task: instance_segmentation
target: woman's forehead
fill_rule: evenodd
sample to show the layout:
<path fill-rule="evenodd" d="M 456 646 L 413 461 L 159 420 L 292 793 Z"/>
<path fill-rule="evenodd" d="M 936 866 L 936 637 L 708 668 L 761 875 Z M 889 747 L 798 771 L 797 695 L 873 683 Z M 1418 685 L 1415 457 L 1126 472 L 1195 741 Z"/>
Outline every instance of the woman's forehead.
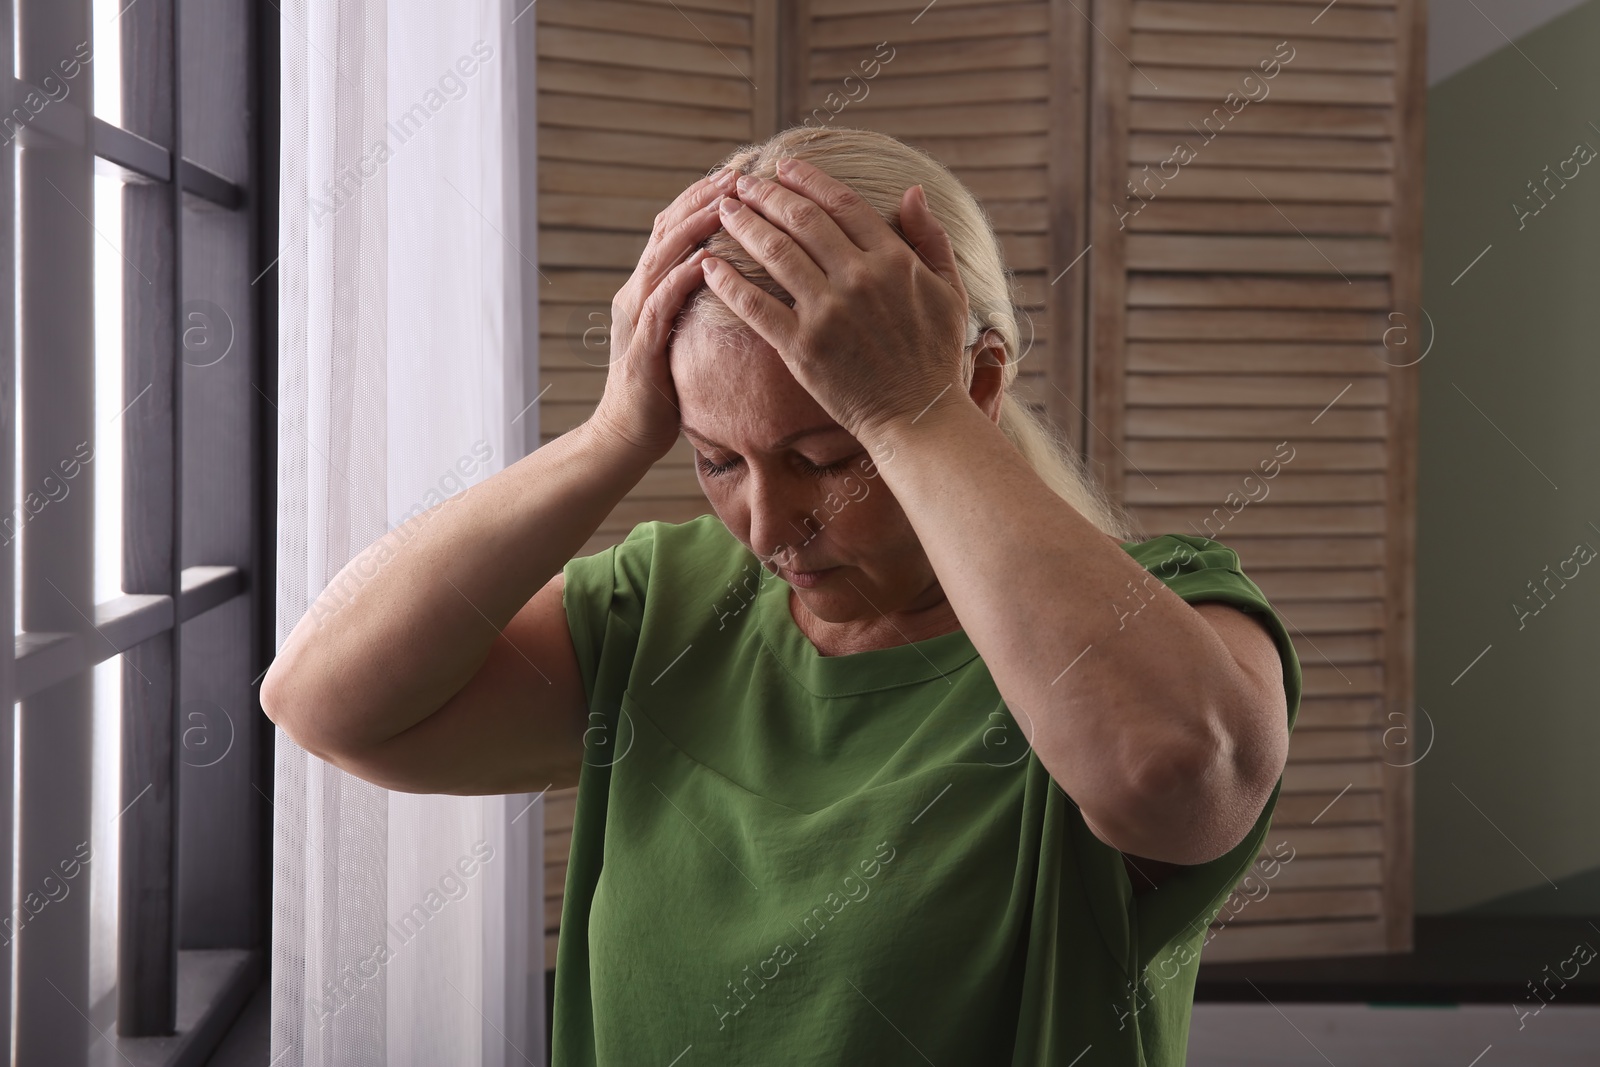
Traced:
<path fill-rule="evenodd" d="M 682 425 L 696 432 L 704 440 L 734 448 L 764 448 L 794 433 L 823 424 L 837 425 L 794 377 L 776 350 L 757 336 L 741 341 L 733 337 L 713 338 L 697 331 L 689 331 L 675 343 L 671 370 L 678 397 Z"/>
<path fill-rule="evenodd" d="M 727 396 L 741 396 L 752 391 L 769 394 L 809 396 L 794 378 L 778 352 L 757 335 L 706 331 L 692 326 L 675 336 L 671 347 L 670 372 L 681 395 L 688 392 L 690 400 L 712 403 Z"/>

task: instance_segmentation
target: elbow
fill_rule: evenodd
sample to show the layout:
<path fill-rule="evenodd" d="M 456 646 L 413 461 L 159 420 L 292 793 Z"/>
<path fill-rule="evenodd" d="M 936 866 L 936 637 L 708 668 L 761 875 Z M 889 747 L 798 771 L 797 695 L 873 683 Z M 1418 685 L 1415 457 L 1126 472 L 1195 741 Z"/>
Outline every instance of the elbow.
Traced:
<path fill-rule="evenodd" d="M 295 710 L 307 703 L 304 692 L 309 676 L 287 644 L 275 657 L 262 678 L 260 690 L 260 704 L 265 715 L 274 723 L 290 732 L 295 724 Z"/>
<path fill-rule="evenodd" d="M 315 703 L 304 696 L 304 674 L 295 669 L 291 658 L 280 652 L 268 669 L 262 680 L 259 700 L 263 713 L 299 747 L 320 758 L 327 758 L 325 746 L 309 734 L 307 727 L 309 718 L 302 709 Z"/>
<path fill-rule="evenodd" d="M 1111 825 L 1118 850 L 1161 862 L 1183 865 L 1200 865 L 1225 855 L 1243 839 L 1254 819 L 1238 828 L 1240 791 L 1231 769 L 1234 763 L 1233 746 L 1225 734 L 1214 730 L 1186 744 L 1158 747 L 1146 753 L 1125 777 L 1126 787 L 1117 818 Z"/>
<path fill-rule="evenodd" d="M 282 711 L 281 677 L 280 670 L 282 659 L 278 657 L 268 668 L 263 677 L 259 695 L 260 706 L 267 718 L 279 727 L 285 727 L 286 723 Z"/>

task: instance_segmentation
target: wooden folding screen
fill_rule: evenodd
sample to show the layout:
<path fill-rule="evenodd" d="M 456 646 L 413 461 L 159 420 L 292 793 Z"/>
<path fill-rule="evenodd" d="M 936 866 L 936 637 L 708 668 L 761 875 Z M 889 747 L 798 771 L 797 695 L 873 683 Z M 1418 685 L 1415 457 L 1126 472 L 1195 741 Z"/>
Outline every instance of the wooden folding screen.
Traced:
<path fill-rule="evenodd" d="M 1096 2 L 1091 116 L 1089 402 L 1088 454 L 1150 532 L 1198 533 L 1229 543 L 1290 627 L 1304 671 L 1305 691 L 1268 849 L 1292 855 L 1206 948 L 1206 960 L 1398 952 L 1411 947 L 1411 764 L 1430 739 L 1410 708 L 1416 374 L 1429 329 L 1419 306 L 1423 6 L 1413 0 L 1214 2 Z"/>
<path fill-rule="evenodd" d="M 1228 543 L 1292 627 L 1307 686 L 1267 856 L 1280 862 L 1220 914 L 1206 960 L 1396 951 L 1410 947 L 1410 862 L 1409 715 L 1414 391 L 1420 214 L 1421 4 L 1416 0 L 1203 3 L 1192 0 L 800 0 L 544 0 L 538 5 L 540 218 L 542 439 L 581 423 L 603 390 L 610 298 L 630 274 L 657 211 L 731 148 L 800 122 L 872 127 L 927 149 L 950 166 L 983 202 L 1002 238 L 1025 328 L 1019 395 L 1051 414 L 1150 533 L 1199 533 Z M 681 521 L 708 510 L 682 442 L 596 532 L 585 553 L 613 544 L 645 518 Z M 551 795 L 547 814 L 546 963 L 552 966 L 571 824 L 571 792 Z"/>

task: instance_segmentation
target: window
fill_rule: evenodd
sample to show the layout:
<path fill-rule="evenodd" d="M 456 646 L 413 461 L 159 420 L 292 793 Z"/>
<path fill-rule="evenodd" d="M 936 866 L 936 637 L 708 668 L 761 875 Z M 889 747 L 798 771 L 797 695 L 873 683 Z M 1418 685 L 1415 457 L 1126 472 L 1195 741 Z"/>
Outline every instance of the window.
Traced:
<path fill-rule="evenodd" d="M 257 702 L 259 679 L 272 655 L 275 259 L 276 9 L 244 0 L 18 0 L 2 3 L 0 165 L 0 332 L 11 344 L 0 364 L 0 441 L 10 452 L 0 525 L 0 601 L 12 603 L 13 655 L 0 657 L 13 720 L 0 723 L 0 984 L 0 1027 L 10 1063 L 202 1063 L 264 975 L 269 939 L 272 731 Z"/>

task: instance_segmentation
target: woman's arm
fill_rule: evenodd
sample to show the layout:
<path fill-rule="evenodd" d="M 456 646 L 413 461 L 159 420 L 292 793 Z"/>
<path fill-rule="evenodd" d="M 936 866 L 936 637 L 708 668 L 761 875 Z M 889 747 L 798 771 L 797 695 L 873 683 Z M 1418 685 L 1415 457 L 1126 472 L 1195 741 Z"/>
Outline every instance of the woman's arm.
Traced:
<path fill-rule="evenodd" d="M 678 434 L 678 413 L 666 355 L 668 337 L 685 298 L 704 281 L 696 245 L 720 225 L 713 202 L 726 184 L 716 175 L 692 184 L 658 218 L 635 271 L 613 302 L 611 357 L 604 393 L 592 419 L 495 475 L 391 530 L 344 567 L 294 628 L 266 675 L 261 696 L 264 711 L 307 749 L 360 762 L 392 789 L 417 776 L 376 755 L 380 748 L 429 719 L 429 729 L 407 735 L 413 739 L 443 727 L 456 742 L 471 735 L 479 748 L 493 743 L 487 722 L 504 723 L 522 680 L 491 663 L 492 680 L 469 693 L 471 708 L 454 702 L 446 720 L 431 718 L 474 679 L 508 624 L 576 553 L 621 499 L 671 447 Z M 529 663 L 528 707 L 553 722 L 566 720 L 568 708 L 548 708 L 554 689 L 570 690 L 569 679 L 541 695 L 537 658 L 518 651 Z M 541 601 L 539 621 L 529 633 L 546 633 L 554 607 Z M 484 779 L 505 778 L 506 767 L 497 765 Z M 470 763 L 474 752 L 458 748 L 454 758 Z M 529 754 L 493 754 L 502 764 Z"/>
<path fill-rule="evenodd" d="M 476 675 L 513 616 L 572 558 L 623 496 L 647 472 L 653 457 L 625 442 L 602 423 L 585 423 L 493 476 L 391 530 L 347 564 L 295 626 L 262 682 L 262 704 L 268 715 L 308 750 L 336 755 L 370 752 L 431 716 Z M 538 709 L 548 678 L 535 658 L 525 673 L 530 707 Z"/>
<path fill-rule="evenodd" d="M 968 396 L 952 394 L 916 419 L 876 426 L 868 439 L 887 443 L 879 475 L 906 512 L 953 608 L 1048 772 L 1079 805 L 1098 837 L 1125 853 L 1187 865 L 1217 858 L 1243 839 L 1283 770 L 1288 745 L 1287 712 L 1277 647 L 1261 624 L 1225 604 L 1192 607 L 1043 483 L 995 424 Z"/>

